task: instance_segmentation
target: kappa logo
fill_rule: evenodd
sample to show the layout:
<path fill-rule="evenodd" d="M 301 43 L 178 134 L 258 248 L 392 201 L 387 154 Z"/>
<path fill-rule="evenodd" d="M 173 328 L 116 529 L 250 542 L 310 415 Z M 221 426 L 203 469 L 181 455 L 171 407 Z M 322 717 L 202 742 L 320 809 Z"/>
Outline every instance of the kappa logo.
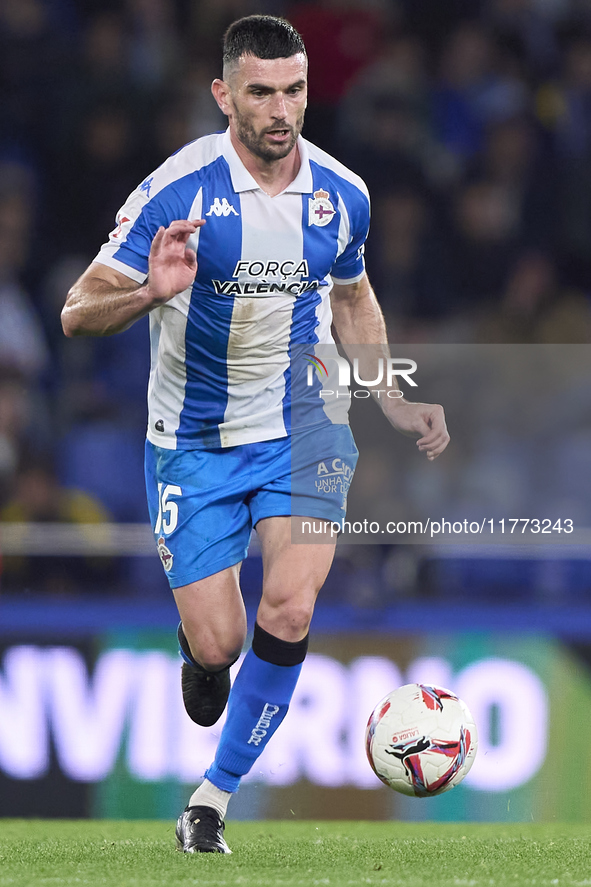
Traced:
<path fill-rule="evenodd" d="M 218 197 L 216 197 L 208 212 L 207 211 L 206 216 L 210 216 L 214 215 L 218 217 L 222 216 L 226 217 L 233 213 L 236 216 L 240 215 L 224 196 L 221 201 Z"/>
<path fill-rule="evenodd" d="M 309 199 L 309 219 L 308 224 L 323 227 L 329 224 L 335 214 L 335 210 L 329 198 L 329 193 L 321 189 L 313 193 L 315 197 Z"/>
<path fill-rule="evenodd" d="M 148 198 L 150 198 L 150 192 L 154 177 L 155 176 L 151 176 L 143 181 L 139 187 L 140 192 L 145 192 Z"/>

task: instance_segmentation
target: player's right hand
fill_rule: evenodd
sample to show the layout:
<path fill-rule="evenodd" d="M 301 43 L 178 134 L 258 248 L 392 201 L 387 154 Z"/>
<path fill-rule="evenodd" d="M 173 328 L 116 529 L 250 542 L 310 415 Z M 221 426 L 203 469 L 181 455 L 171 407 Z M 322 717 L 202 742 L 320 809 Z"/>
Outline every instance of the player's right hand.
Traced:
<path fill-rule="evenodd" d="M 148 289 L 155 305 L 163 304 L 188 288 L 193 283 L 197 270 L 196 252 L 187 245 L 189 239 L 205 222 L 204 218 L 197 220 L 175 220 L 166 228 L 161 226 L 153 239 L 149 256 Z"/>

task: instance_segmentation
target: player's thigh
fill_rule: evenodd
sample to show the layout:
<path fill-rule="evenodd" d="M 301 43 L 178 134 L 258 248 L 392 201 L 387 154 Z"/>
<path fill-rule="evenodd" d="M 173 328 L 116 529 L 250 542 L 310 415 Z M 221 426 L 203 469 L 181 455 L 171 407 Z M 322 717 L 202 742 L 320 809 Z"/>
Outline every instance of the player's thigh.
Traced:
<path fill-rule="evenodd" d="M 248 503 L 255 528 L 261 519 L 278 516 L 298 516 L 306 518 L 307 524 L 300 535 L 313 541 L 324 521 L 333 522 L 333 535 L 337 532 L 346 511 L 347 495 L 358 458 L 358 452 L 349 425 L 328 424 L 319 428 L 312 428 L 282 439 L 259 444 L 260 450 L 256 457 L 264 462 L 264 471 Z"/>
<path fill-rule="evenodd" d="M 158 552 L 171 588 L 179 588 L 222 573 L 229 568 L 241 563 L 247 552 L 252 526 L 250 511 L 245 502 L 249 489 L 245 485 L 245 454 L 242 447 L 225 450 L 168 450 L 154 446 L 147 441 L 145 465 L 149 512 Z"/>
<path fill-rule="evenodd" d="M 243 646 L 247 631 L 246 614 L 239 583 L 240 564 L 236 564 L 220 572 L 184 586 L 172 589 L 185 633 L 194 657 L 205 667 L 214 671 L 222 668 L 239 655 Z"/>
<path fill-rule="evenodd" d="M 330 534 L 330 523 L 321 543 L 298 543 L 292 541 L 292 521 L 301 522 L 301 517 L 277 516 L 259 520 L 256 529 L 260 540 L 263 564 L 263 591 L 257 617 L 259 624 L 270 633 L 287 640 L 299 640 L 307 633 L 313 613 L 316 598 L 326 579 L 334 558 L 336 540 Z"/>

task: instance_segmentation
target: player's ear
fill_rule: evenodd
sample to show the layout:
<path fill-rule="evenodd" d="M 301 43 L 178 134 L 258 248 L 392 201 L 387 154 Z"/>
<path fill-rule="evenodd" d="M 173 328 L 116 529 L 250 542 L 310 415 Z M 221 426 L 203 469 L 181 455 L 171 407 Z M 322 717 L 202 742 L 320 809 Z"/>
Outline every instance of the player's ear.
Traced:
<path fill-rule="evenodd" d="M 224 80 L 216 79 L 212 82 L 211 89 L 213 96 L 221 110 L 226 115 L 231 114 L 230 90 L 229 85 Z"/>

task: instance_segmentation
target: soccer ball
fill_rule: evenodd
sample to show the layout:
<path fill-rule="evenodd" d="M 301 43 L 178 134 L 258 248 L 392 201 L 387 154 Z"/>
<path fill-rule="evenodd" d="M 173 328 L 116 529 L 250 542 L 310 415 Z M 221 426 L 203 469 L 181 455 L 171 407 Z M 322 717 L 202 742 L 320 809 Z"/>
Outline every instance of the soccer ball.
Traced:
<path fill-rule="evenodd" d="M 477 750 L 477 731 L 472 717 L 465 703 L 447 689 L 414 683 L 396 689 L 379 702 L 370 716 L 366 730 L 366 751 L 370 765 L 381 781 L 397 791 L 409 796 L 430 797 L 443 793 L 459 784 L 471 769 Z"/>

